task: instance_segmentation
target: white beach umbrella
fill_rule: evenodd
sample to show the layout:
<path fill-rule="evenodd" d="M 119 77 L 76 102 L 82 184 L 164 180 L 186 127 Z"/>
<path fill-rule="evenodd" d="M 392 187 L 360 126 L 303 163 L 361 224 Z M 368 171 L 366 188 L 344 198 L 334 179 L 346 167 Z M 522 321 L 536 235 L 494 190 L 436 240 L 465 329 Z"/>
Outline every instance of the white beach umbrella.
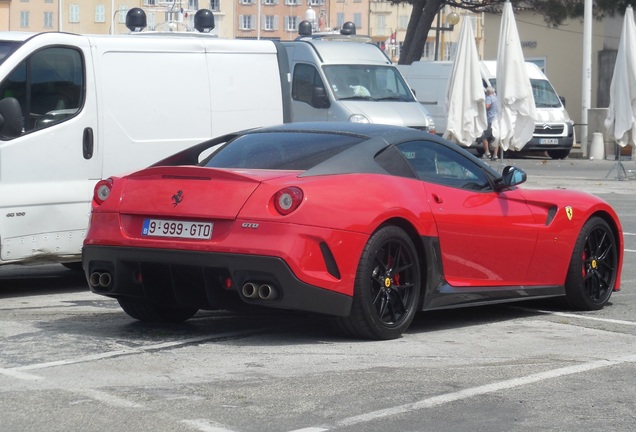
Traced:
<path fill-rule="evenodd" d="M 610 100 L 607 118 L 605 120 L 605 127 L 610 131 L 612 139 L 623 148 L 626 144 L 636 145 L 634 140 L 636 133 L 636 30 L 632 7 L 628 6 L 625 11 L 624 22 L 610 88 Z"/>
<path fill-rule="evenodd" d="M 504 5 L 501 23 L 497 57 L 496 90 L 500 103 L 501 112 L 499 118 L 493 122 L 493 135 L 498 141 L 503 150 L 520 150 L 532 138 L 535 125 L 536 111 L 531 84 L 529 80 L 512 6 L 507 0 Z"/>
<path fill-rule="evenodd" d="M 479 58 L 475 41 L 474 34 L 470 20 L 464 19 L 461 26 L 458 44 L 448 83 L 446 98 L 447 127 L 443 137 L 464 146 L 471 146 L 487 127 L 484 89 L 482 83 L 480 71 Z"/>

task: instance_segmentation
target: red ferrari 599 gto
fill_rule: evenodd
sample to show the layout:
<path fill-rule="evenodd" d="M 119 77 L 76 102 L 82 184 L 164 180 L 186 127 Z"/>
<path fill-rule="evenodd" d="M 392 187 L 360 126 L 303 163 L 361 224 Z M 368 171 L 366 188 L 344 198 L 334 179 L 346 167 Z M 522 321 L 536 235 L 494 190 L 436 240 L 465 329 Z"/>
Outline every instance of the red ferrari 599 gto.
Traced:
<path fill-rule="evenodd" d="M 619 287 L 623 248 L 622 228 L 616 214 L 606 202 L 590 194 L 561 190 L 524 190 L 516 186 L 527 179 L 523 170 L 506 166 L 501 175 L 464 150 L 433 135 L 407 128 L 375 125 L 306 123 L 264 128 L 226 135 L 197 145 L 136 173 L 101 181 L 95 187 L 92 216 L 83 251 L 83 267 L 92 292 L 116 298 L 124 311 L 135 319 L 158 322 L 187 320 L 200 309 L 227 309 L 241 303 L 331 315 L 337 328 L 351 336 L 373 339 L 395 339 L 405 332 L 417 311 L 560 296 L 574 309 L 600 310 Z"/>

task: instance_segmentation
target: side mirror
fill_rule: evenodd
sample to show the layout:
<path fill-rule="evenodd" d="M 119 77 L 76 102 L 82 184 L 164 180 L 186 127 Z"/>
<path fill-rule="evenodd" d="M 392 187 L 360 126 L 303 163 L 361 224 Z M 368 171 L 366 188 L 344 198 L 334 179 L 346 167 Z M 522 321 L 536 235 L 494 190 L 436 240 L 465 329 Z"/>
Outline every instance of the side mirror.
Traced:
<path fill-rule="evenodd" d="M 518 185 L 524 183 L 527 179 L 527 174 L 521 169 L 517 167 L 511 166 L 506 166 L 503 170 L 501 179 L 500 183 L 504 188 Z"/>
<path fill-rule="evenodd" d="M 318 86 L 313 87 L 312 102 L 312 106 L 315 108 L 329 108 L 330 104 L 328 96 L 326 91 L 324 87 Z"/>
<path fill-rule="evenodd" d="M 18 137 L 22 134 L 23 124 L 23 119 L 21 107 L 17 99 L 10 97 L 0 100 L 0 137 L 12 139 Z"/>

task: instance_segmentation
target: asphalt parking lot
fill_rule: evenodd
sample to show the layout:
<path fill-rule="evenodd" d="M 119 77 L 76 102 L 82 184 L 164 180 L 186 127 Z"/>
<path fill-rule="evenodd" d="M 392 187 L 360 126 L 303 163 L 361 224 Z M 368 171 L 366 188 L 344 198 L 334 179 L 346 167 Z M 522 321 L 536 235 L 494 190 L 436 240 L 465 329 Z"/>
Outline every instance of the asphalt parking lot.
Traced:
<path fill-rule="evenodd" d="M 529 175 L 525 188 L 581 189 L 599 195 L 613 205 L 621 219 L 625 236 L 625 257 L 621 291 L 613 295 L 609 306 L 598 312 L 572 312 L 554 301 L 539 301 L 420 314 L 401 340 L 375 342 L 344 339 L 332 331 L 322 317 L 283 313 L 241 314 L 226 312 L 201 312 L 185 324 L 158 326 L 135 322 L 122 312 L 115 301 L 89 293 L 82 275 L 57 265 L 0 268 L 0 431 L 199 431 L 203 432 L 300 431 L 576 431 L 580 430 L 631 431 L 636 429 L 636 284 L 636 180 L 616 180 L 615 162 L 572 159 L 556 161 L 538 157 L 503 161 L 523 168 Z M 626 161 L 621 164 L 630 179 L 636 162 Z M 500 162 L 487 162 L 500 169 Z"/>

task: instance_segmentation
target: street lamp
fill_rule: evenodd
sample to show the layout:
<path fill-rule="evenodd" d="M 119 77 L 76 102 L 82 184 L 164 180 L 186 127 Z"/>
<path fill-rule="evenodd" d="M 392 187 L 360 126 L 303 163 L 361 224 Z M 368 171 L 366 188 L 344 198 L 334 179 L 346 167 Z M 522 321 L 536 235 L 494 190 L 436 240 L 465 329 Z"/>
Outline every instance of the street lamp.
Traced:
<path fill-rule="evenodd" d="M 458 14 L 454 12 L 449 13 L 446 17 L 446 21 L 449 27 L 441 27 L 441 13 L 438 12 L 437 17 L 437 27 L 435 28 L 436 32 L 435 37 L 435 47 L 434 60 L 436 61 L 438 60 L 439 42 L 440 32 L 447 31 L 453 31 L 455 25 L 459 23 L 460 18 Z"/>

